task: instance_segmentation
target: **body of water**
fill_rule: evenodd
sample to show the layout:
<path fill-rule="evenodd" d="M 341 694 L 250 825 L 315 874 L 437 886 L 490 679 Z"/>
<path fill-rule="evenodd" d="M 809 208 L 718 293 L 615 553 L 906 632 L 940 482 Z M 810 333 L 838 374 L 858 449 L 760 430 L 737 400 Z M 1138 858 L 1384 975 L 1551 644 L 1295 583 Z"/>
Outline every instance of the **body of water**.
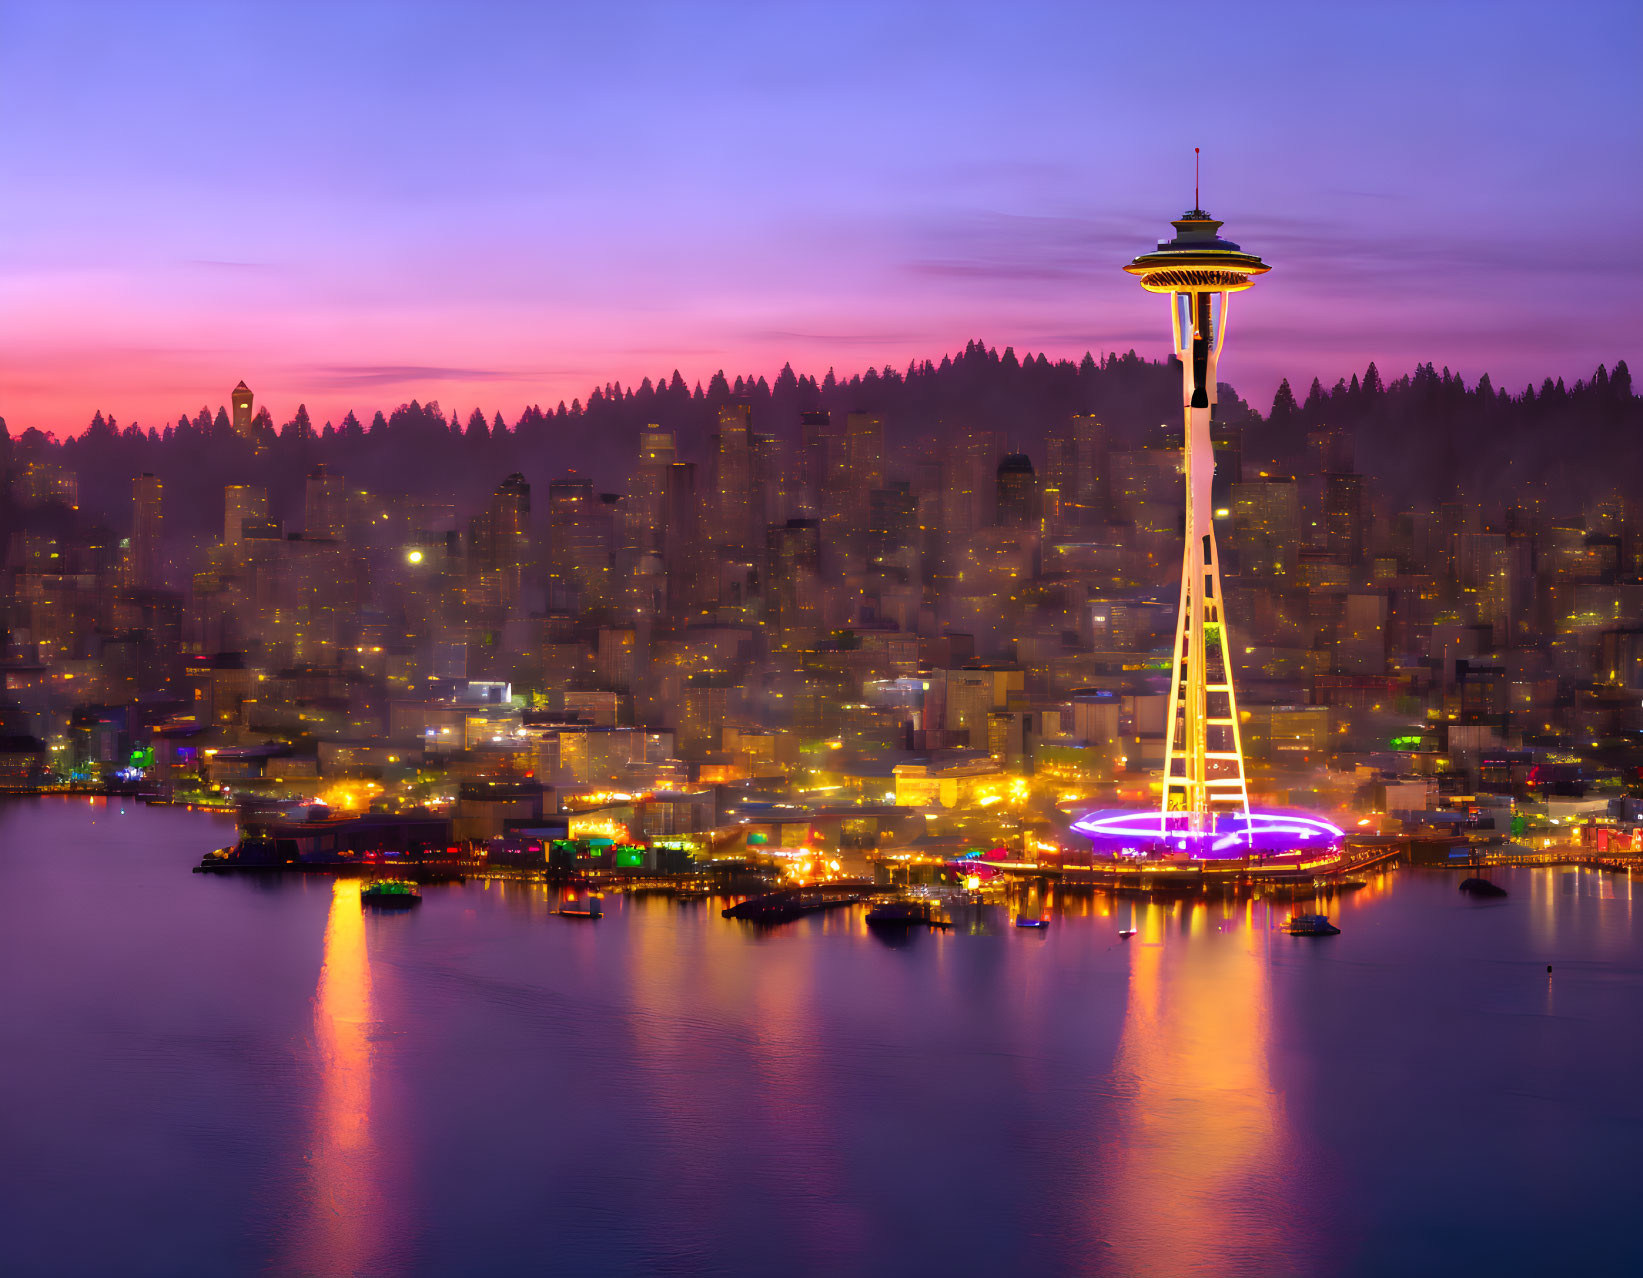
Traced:
<path fill-rule="evenodd" d="M 0 1269 L 14 1275 L 437 1274 L 1345 1274 L 1638 1272 L 1643 1246 L 1628 1205 L 1643 1170 L 1643 917 L 1628 877 L 1574 869 L 1501 872 L 1509 900 L 1477 904 L 1457 894 L 1455 875 L 1400 870 L 1331 905 L 1341 936 L 1293 939 L 1274 930 L 1288 907 L 1263 901 L 1152 903 L 1083 896 L 1054 902 L 1047 933 L 1016 930 L 1001 909 L 953 931 L 885 945 L 848 909 L 765 932 L 720 918 L 721 903 L 610 896 L 599 922 L 556 918 L 550 889 L 500 882 L 430 887 L 414 912 L 362 912 L 356 880 L 191 876 L 201 852 L 233 837 L 219 818 L 120 802 L 44 799 L 0 805 L 0 1064 Z"/>

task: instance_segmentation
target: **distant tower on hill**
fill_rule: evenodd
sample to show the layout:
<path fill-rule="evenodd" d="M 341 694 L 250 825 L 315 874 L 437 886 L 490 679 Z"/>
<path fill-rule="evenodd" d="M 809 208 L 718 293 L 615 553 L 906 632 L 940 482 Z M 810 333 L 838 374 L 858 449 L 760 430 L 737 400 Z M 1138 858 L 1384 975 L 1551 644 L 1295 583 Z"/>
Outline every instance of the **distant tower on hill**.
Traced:
<path fill-rule="evenodd" d="M 231 395 L 232 409 L 232 423 L 236 432 L 245 438 L 250 438 L 252 434 L 254 413 L 254 395 L 242 379 L 234 389 Z"/>

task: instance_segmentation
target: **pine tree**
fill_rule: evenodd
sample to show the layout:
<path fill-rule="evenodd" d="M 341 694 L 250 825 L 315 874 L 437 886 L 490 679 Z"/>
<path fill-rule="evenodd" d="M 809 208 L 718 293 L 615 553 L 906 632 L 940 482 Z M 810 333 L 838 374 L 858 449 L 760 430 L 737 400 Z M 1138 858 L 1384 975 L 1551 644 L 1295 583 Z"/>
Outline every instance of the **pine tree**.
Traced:
<path fill-rule="evenodd" d="M 1298 406 L 1287 378 L 1282 381 L 1275 395 L 1269 418 L 1274 422 L 1287 421 L 1295 416 L 1298 411 Z"/>

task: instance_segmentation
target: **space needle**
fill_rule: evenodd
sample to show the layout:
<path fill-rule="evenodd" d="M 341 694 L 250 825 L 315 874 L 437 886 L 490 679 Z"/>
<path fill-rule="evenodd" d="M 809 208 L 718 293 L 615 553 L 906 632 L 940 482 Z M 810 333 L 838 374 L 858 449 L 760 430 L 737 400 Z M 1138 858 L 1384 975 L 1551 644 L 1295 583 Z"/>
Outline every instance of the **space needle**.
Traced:
<path fill-rule="evenodd" d="M 1221 223 L 1200 208 L 1195 185 L 1195 206 L 1172 223 L 1177 234 L 1123 267 L 1148 291 L 1164 295 L 1169 301 L 1173 347 L 1182 367 L 1185 432 L 1183 445 L 1186 488 L 1185 541 L 1169 695 L 1159 831 L 1166 837 L 1177 829 L 1201 837 L 1229 828 L 1219 817 L 1237 817 L 1232 825 L 1248 838 L 1251 822 L 1212 510 L 1213 448 L 1210 423 L 1217 398 L 1218 365 L 1225 343 L 1230 295 L 1251 288 L 1255 277 L 1270 270 L 1261 259 L 1220 236 Z"/>

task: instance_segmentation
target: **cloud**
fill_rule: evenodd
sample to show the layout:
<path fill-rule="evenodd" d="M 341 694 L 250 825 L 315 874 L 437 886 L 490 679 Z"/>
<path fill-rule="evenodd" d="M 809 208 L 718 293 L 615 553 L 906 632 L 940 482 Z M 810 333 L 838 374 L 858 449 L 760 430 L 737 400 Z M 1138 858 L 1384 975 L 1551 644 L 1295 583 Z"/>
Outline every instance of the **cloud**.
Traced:
<path fill-rule="evenodd" d="M 851 346 L 882 346 L 906 341 L 906 333 L 822 333 L 775 329 L 749 330 L 744 336 L 755 341 L 812 342 Z"/>
<path fill-rule="evenodd" d="M 1145 347 L 1162 347 L 1167 344 L 1167 336 L 1160 336 L 1167 327 L 1167 318 L 1164 323 L 1130 328 L 1091 329 L 1082 331 L 1027 331 L 1021 339 L 1030 349 L 1075 347 L 1093 352 Z"/>
<path fill-rule="evenodd" d="M 416 382 L 503 382 L 525 380 L 525 376 L 515 371 L 506 370 L 412 364 L 398 365 L 339 365 L 317 366 L 306 371 L 313 384 L 322 387 L 361 387 Z"/>
<path fill-rule="evenodd" d="M 255 273 L 270 272 L 279 269 L 273 264 L 268 262 L 215 259 L 182 259 L 183 265 L 193 268 L 210 272 L 241 273 Z"/>
<path fill-rule="evenodd" d="M 1643 273 L 1643 251 L 1627 243 L 1618 250 L 1581 242 L 1551 243 L 1480 228 L 1459 233 L 1424 227 L 1417 231 L 1375 230 L 1341 218 L 1293 216 L 1279 213 L 1240 218 L 1222 233 L 1292 276 L 1298 288 L 1354 289 L 1375 294 L 1402 292 L 1418 284 L 1449 290 L 1528 288 L 1548 278 L 1633 279 Z M 904 269 L 913 275 L 952 281 L 1027 287 L 1105 277 L 1168 232 L 1168 223 L 1134 216 L 1073 217 L 989 212 L 938 220 L 914 229 Z"/>
<path fill-rule="evenodd" d="M 995 213 L 975 214 L 916 228 L 904 267 L 909 273 L 932 278 L 1005 284 L 1060 282 L 1112 273 L 1118 264 L 1150 246 L 1139 219 Z"/>

